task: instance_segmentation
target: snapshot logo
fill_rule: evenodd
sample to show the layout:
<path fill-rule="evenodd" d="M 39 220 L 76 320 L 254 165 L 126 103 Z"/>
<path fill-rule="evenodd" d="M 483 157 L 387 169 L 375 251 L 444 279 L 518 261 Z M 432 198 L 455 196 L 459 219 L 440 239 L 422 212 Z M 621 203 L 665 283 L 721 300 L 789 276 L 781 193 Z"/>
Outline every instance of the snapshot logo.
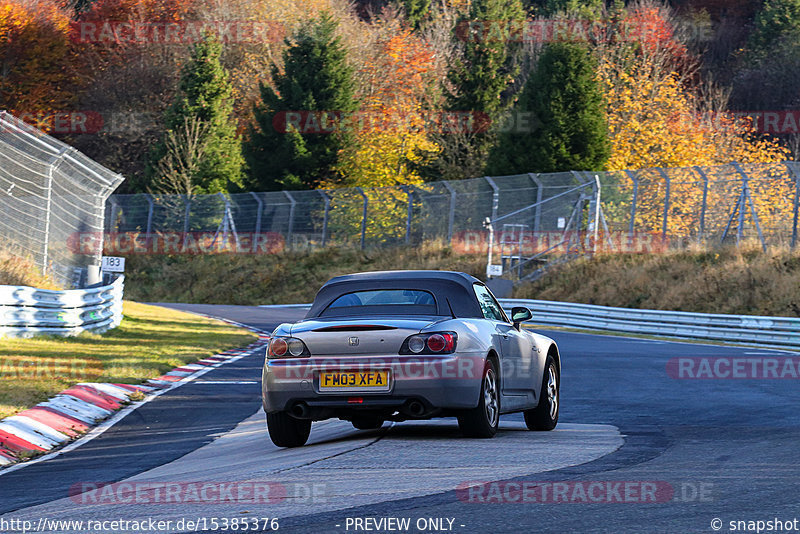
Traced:
<path fill-rule="evenodd" d="M 677 357 L 669 360 L 666 365 L 666 371 L 668 376 L 675 379 L 800 379 L 800 357 Z"/>
<path fill-rule="evenodd" d="M 96 254 L 100 249 L 102 244 L 103 253 L 108 255 L 181 255 L 220 254 L 274 254 L 284 251 L 285 241 L 282 234 L 273 232 L 225 234 L 211 231 L 207 232 L 167 232 L 163 233 L 117 232 L 102 233 L 98 232 L 83 232 L 73 233 L 67 240 L 67 249 L 76 254 L 89 255 Z"/>
<path fill-rule="evenodd" d="M 570 504 L 589 503 L 640 504 L 663 503 L 673 501 L 676 493 L 672 485 L 664 481 L 496 481 L 492 482 L 464 482 L 455 489 L 459 500 L 466 503 L 487 504 L 517 503 L 526 504 L 536 503 L 545 504 Z M 683 494 L 698 499 L 699 490 Z M 679 497 L 684 496 L 678 492 Z"/>
<path fill-rule="evenodd" d="M 286 29 L 282 23 L 275 21 L 196 21 L 189 20 L 171 21 L 130 21 L 89 20 L 72 22 L 70 26 L 70 38 L 77 43 L 126 44 L 192 44 L 202 41 L 206 34 L 215 35 L 221 42 L 248 44 L 281 42 L 286 36 Z"/>
<path fill-rule="evenodd" d="M 79 482 L 72 485 L 69 490 L 70 499 L 77 504 L 119 505 L 124 504 L 208 504 L 229 503 L 252 504 L 272 504 L 281 503 L 288 500 L 294 503 L 315 503 L 326 502 L 327 486 L 323 483 L 287 483 L 260 481 L 231 481 L 223 482 L 208 481 L 204 482 L 121 482 L 115 483 L 93 482 Z"/>

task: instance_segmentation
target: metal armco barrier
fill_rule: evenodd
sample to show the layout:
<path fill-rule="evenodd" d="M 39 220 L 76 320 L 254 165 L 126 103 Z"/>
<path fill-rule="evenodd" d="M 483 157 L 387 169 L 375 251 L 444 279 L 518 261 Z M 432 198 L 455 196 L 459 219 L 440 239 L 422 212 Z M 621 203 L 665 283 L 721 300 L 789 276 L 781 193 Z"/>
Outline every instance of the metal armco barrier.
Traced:
<path fill-rule="evenodd" d="M 515 306 L 525 306 L 533 312 L 532 324 L 608 331 L 718 341 L 775 347 L 800 349 L 800 318 L 712 314 L 650 310 L 620 308 L 561 302 L 521 299 L 499 299 L 502 306 L 508 311 Z"/>
<path fill-rule="evenodd" d="M 31 337 L 38 335 L 74 336 L 86 331 L 96 333 L 101 333 L 117 327 L 122 319 L 122 305 L 124 277 L 120 277 L 110 285 L 86 289 L 57 291 L 18 286 L 0 286 L 0 337 Z"/>

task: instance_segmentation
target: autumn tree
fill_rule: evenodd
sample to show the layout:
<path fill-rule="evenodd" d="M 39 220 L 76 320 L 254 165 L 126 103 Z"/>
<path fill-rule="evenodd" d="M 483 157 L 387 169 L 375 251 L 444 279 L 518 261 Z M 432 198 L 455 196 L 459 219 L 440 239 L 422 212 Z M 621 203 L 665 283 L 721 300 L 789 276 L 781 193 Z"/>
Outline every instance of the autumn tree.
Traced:
<path fill-rule="evenodd" d="M 158 172 L 160 162 L 172 152 L 168 148 L 168 141 L 176 139 L 174 134 L 192 125 L 194 120 L 199 121 L 202 135 L 198 142 L 202 149 L 192 173 L 192 182 L 197 193 L 215 193 L 237 188 L 242 185 L 242 168 L 243 162 L 240 143 L 232 117 L 233 104 L 228 76 L 220 61 L 222 45 L 214 35 L 208 35 L 194 47 L 191 60 L 182 69 L 178 95 L 165 116 L 167 138 L 154 149 L 152 156 L 151 183 L 157 185 L 160 178 Z M 191 191 L 177 191 L 184 194 Z"/>
<path fill-rule="evenodd" d="M 407 196 L 402 190 L 403 186 L 418 185 L 424 181 L 417 170 L 438 154 L 438 146 L 429 138 L 428 131 L 431 122 L 437 122 L 426 109 L 426 96 L 435 78 L 431 79 L 435 71 L 435 58 L 432 50 L 411 30 L 389 23 L 383 26 L 373 48 L 373 52 L 358 73 L 360 84 L 359 99 L 362 103 L 357 120 L 348 125 L 355 130 L 354 144 L 344 149 L 340 170 L 343 177 L 341 181 L 323 183 L 325 187 L 354 186 L 385 189 L 371 189 L 368 193 L 373 209 L 369 231 L 370 236 L 395 237 L 405 231 Z M 341 199 L 350 214 L 357 212 L 361 199 Z M 359 220 L 356 216 L 348 220 Z"/>
<path fill-rule="evenodd" d="M 773 140 L 760 138 L 749 123 L 735 120 L 725 112 L 724 103 L 706 99 L 700 86 L 688 82 L 685 67 L 690 64 L 685 47 L 669 28 L 668 13 L 661 5 L 641 3 L 625 11 L 622 15 L 637 23 L 650 20 L 650 26 L 664 31 L 641 32 L 628 41 L 610 39 L 597 48 L 600 59 L 599 75 L 606 92 L 608 127 L 611 149 L 608 168 L 612 170 L 630 169 L 639 171 L 637 221 L 640 229 L 661 230 L 667 185 L 662 173 L 643 169 L 683 167 L 682 171 L 672 171 L 668 231 L 681 234 L 696 228 L 702 200 L 702 180 L 691 167 L 725 164 L 735 161 L 758 162 L 776 162 L 786 158 L 786 152 Z M 709 205 L 728 205 L 740 184 L 735 177 L 710 192 Z M 609 188 L 629 196 L 632 184 L 624 174 L 620 181 Z M 764 194 L 761 198 L 776 198 L 790 195 L 786 189 L 774 197 Z M 708 225 L 719 223 L 709 218 Z"/>
<path fill-rule="evenodd" d="M 354 94 L 353 72 L 347 61 L 347 53 L 337 33 L 337 22 L 327 13 L 301 26 L 283 56 L 284 72 L 272 68 L 273 87 L 261 85 L 261 101 L 254 110 L 256 123 L 250 130 L 245 146 L 251 187 L 264 190 L 296 189 L 313 187 L 324 181 L 337 181 L 340 175 L 338 170 L 340 151 L 351 143 L 352 133 L 336 126 L 338 119 L 358 109 Z"/>
<path fill-rule="evenodd" d="M 65 108 L 73 100 L 77 81 L 72 67 L 74 50 L 70 40 L 69 17 L 54 4 L 46 1 L 25 3 L 12 0 L 0 0 L 0 108 L 22 116 L 29 122 L 37 122 L 40 116 L 43 120 L 37 125 L 46 130 L 50 129 L 51 123 L 47 118 L 53 112 L 69 111 Z"/>
<path fill-rule="evenodd" d="M 513 129 L 501 133 L 490 157 L 487 174 L 513 174 L 531 172 L 556 172 L 574 170 L 604 170 L 609 153 L 609 148 L 603 96 L 596 75 L 597 63 L 586 46 L 578 43 L 554 42 L 546 46 L 538 61 L 536 69 L 527 81 L 512 114 L 521 116 L 528 113 L 532 120 L 512 122 L 530 126 L 533 131 L 520 131 Z"/>
<path fill-rule="evenodd" d="M 447 97 L 446 110 L 457 113 L 471 113 L 476 120 L 469 127 L 470 135 L 464 138 L 453 136 L 443 139 L 443 156 L 440 162 L 439 169 L 444 178 L 464 178 L 477 176 L 484 169 L 489 152 L 495 138 L 496 128 L 500 118 L 511 104 L 511 97 L 507 92 L 518 72 L 517 55 L 521 47 L 517 39 L 504 37 L 513 34 L 509 28 L 520 27 L 526 16 L 519 0 L 474 0 L 470 5 L 468 13 L 461 17 L 456 25 L 455 38 L 460 41 L 461 54 L 453 60 L 447 77 L 451 90 Z"/>

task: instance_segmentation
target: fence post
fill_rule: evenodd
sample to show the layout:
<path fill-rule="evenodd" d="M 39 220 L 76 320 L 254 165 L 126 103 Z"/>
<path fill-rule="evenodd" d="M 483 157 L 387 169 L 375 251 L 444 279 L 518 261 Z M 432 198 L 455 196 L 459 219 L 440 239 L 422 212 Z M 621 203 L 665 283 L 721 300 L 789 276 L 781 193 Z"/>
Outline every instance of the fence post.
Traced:
<path fill-rule="evenodd" d="M 109 216 L 108 227 L 109 231 L 113 228 L 116 219 L 116 215 L 119 209 L 119 206 L 114 196 L 113 195 L 108 198 L 108 201 L 111 205 L 111 211 Z"/>
<path fill-rule="evenodd" d="M 363 198 L 363 207 L 361 227 L 360 247 L 363 251 L 365 248 L 365 238 L 367 218 L 368 206 L 368 198 L 361 187 L 356 187 L 357 191 L 360 193 Z"/>
<path fill-rule="evenodd" d="M 290 202 L 290 206 L 289 219 L 287 231 L 287 237 L 286 239 L 290 249 L 293 249 L 293 230 L 295 213 L 296 201 L 289 192 L 284 190 L 283 192 Z"/>
<path fill-rule="evenodd" d="M 694 170 L 698 173 L 703 180 L 704 183 L 701 210 L 699 221 L 698 240 L 698 244 L 702 243 L 704 237 L 705 225 L 705 218 L 707 207 L 707 198 L 709 181 L 707 176 L 700 166 L 693 166 Z"/>
<path fill-rule="evenodd" d="M 531 180 L 536 186 L 537 191 L 536 196 L 536 206 L 534 218 L 534 226 L 533 230 L 535 234 L 540 230 L 541 218 L 541 205 L 543 194 L 543 186 L 542 182 L 538 178 L 539 175 L 534 173 L 528 173 Z"/>
<path fill-rule="evenodd" d="M 442 181 L 443 184 L 450 194 L 449 216 L 448 219 L 448 245 L 452 244 L 453 233 L 454 229 L 455 208 L 456 206 L 457 194 L 455 190 L 448 181 Z"/>
<path fill-rule="evenodd" d="M 50 219 L 50 215 L 52 207 L 52 195 L 53 173 L 55 166 L 61 161 L 63 154 L 66 150 L 63 150 L 49 162 L 47 174 L 46 199 L 45 208 L 44 235 L 42 263 L 42 274 L 46 276 L 49 272 L 49 249 Z"/>
<path fill-rule="evenodd" d="M 671 180 L 665 170 L 660 167 L 656 169 L 665 181 L 665 191 L 664 204 L 662 228 L 662 242 L 666 242 L 668 227 L 668 218 L 669 212 Z"/>
<path fill-rule="evenodd" d="M 146 233 L 148 237 L 148 241 L 152 230 L 152 222 L 154 210 L 154 203 L 150 194 L 146 194 L 146 199 L 148 203 L 148 212 L 146 226 Z"/>
<path fill-rule="evenodd" d="M 489 184 L 493 190 L 492 211 L 491 220 L 493 221 L 497 218 L 497 214 L 499 206 L 499 188 L 492 177 L 486 176 L 485 175 L 485 179 Z"/>
<path fill-rule="evenodd" d="M 594 205 L 594 209 L 592 226 L 593 240 L 594 238 L 593 248 L 593 252 L 596 253 L 597 249 L 599 229 L 601 204 L 601 192 L 602 188 L 600 182 L 599 175 L 595 174 L 593 187 L 595 195 L 593 199 Z"/>
<path fill-rule="evenodd" d="M 630 215 L 629 228 L 629 235 L 632 239 L 634 233 L 635 227 L 635 217 L 637 205 L 638 193 L 638 185 L 639 183 L 638 178 L 635 172 L 630 170 L 626 170 L 625 173 L 631 180 L 633 184 L 632 199 Z"/>
<path fill-rule="evenodd" d="M 795 176 L 795 190 L 793 208 L 793 220 L 792 229 L 791 248 L 793 249 L 796 247 L 798 235 L 798 217 L 800 214 L 800 175 L 795 167 L 796 163 L 792 162 L 785 162 L 790 171 Z"/>
<path fill-rule="evenodd" d="M 317 190 L 319 194 L 323 196 L 324 202 L 324 209 L 323 222 L 322 235 L 321 246 L 324 247 L 326 246 L 328 222 L 329 217 L 330 201 L 330 197 L 328 194 L 327 190 Z"/>
<path fill-rule="evenodd" d="M 187 235 L 189 231 L 190 209 L 192 202 L 190 195 L 183 194 L 185 205 L 184 220 L 183 235 L 183 240 L 182 247 L 185 248 Z"/>
<path fill-rule="evenodd" d="M 738 162 L 733 162 L 733 166 L 742 178 L 743 185 L 740 208 L 739 209 L 739 228 L 737 234 L 737 246 L 742 235 L 744 218 L 744 211 L 746 207 L 745 202 L 746 200 L 750 208 L 754 223 L 756 227 L 759 239 L 763 249 L 766 253 L 766 243 L 760 225 L 756 209 L 752 200 L 749 187 L 749 177 Z"/>
<path fill-rule="evenodd" d="M 260 236 L 262 223 L 263 209 L 263 203 L 256 193 L 250 191 L 250 195 L 256 200 L 257 204 L 257 210 L 255 226 L 254 231 L 254 235 L 252 241 L 252 252 L 255 253 L 257 252 L 258 244 L 260 241 Z"/>
<path fill-rule="evenodd" d="M 411 222 L 413 211 L 413 192 L 408 185 L 400 185 L 401 189 L 406 192 L 407 196 L 407 217 L 406 222 L 405 243 L 407 246 L 410 242 Z"/>

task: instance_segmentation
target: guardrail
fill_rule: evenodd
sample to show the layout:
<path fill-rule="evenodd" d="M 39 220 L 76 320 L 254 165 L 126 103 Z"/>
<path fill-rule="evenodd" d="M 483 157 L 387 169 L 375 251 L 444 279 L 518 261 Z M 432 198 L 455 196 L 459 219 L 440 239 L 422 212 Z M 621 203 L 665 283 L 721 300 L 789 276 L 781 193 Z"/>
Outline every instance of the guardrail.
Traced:
<path fill-rule="evenodd" d="M 783 348 L 800 349 L 800 318 L 713 314 L 634 309 L 549 301 L 521 299 L 499 299 L 502 306 L 509 311 L 512 306 L 524 306 L 529 308 L 533 314 L 531 324 L 599 330 L 628 333 L 718 341 Z"/>
<path fill-rule="evenodd" d="M 117 327 L 122 319 L 122 303 L 124 276 L 109 285 L 92 288 L 60 291 L 39 289 L 21 286 L 0 286 L 0 337 L 31 337 L 38 335 L 75 336 L 85 331 L 100 333 Z"/>

